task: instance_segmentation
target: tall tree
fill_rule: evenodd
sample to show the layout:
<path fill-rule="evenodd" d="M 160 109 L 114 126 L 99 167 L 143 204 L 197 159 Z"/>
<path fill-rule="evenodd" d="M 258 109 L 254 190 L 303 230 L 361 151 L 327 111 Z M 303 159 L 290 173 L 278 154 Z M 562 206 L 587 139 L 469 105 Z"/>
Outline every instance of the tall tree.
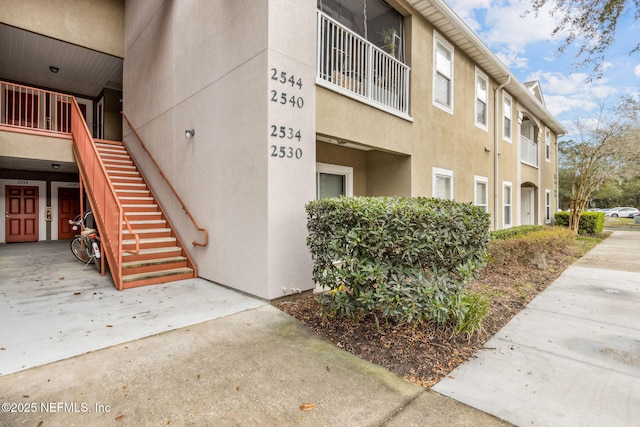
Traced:
<path fill-rule="evenodd" d="M 553 35 L 566 35 L 564 41 L 559 50 L 562 54 L 567 48 L 577 42 L 578 46 L 577 61 L 577 66 L 592 65 L 595 73 L 600 75 L 606 51 L 615 41 L 615 34 L 620 18 L 632 14 L 634 21 L 640 21 L 640 0 L 531 0 L 532 6 L 532 11 L 537 17 L 545 5 L 549 5 L 551 9 L 550 16 L 560 16 L 560 22 L 553 31 Z M 631 54 L 640 53 L 640 38 L 630 53 Z"/>
<path fill-rule="evenodd" d="M 606 180 L 614 176 L 621 178 L 630 177 L 638 174 L 638 166 L 640 162 L 640 130 L 637 111 L 637 104 L 626 99 L 613 111 L 606 108 L 606 104 L 602 103 L 597 118 L 586 121 L 576 120 L 577 139 L 563 142 L 560 146 L 563 158 L 563 168 L 570 170 L 571 174 L 570 218 L 569 225 L 572 230 L 577 233 L 581 213 L 594 192 L 601 187 Z"/>

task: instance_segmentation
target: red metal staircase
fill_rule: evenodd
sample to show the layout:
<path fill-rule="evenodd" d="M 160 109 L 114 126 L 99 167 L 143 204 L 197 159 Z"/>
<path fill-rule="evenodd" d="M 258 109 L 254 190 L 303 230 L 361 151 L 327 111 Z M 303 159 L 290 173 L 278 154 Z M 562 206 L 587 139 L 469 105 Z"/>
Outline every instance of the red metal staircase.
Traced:
<path fill-rule="evenodd" d="M 132 228 L 133 234 L 126 228 L 123 220 L 121 262 L 123 288 L 128 288 L 195 277 L 195 269 L 175 232 L 169 225 L 166 217 L 134 162 L 122 143 L 109 141 L 96 142 L 97 150 L 113 187 Z M 139 237 L 139 250 L 136 254 L 136 233 Z"/>
<path fill-rule="evenodd" d="M 124 289 L 197 277 L 197 269 L 172 225 L 123 143 L 111 141 L 94 141 L 80 112 L 77 102 L 73 98 L 71 110 L 71 130 L 74 152 L 80 172 L 80 186 L 86 190 L 101 239 L 103 270 L 105 257 L 116 288 L 120 290 Z M 198 225 L 179 197 L 175 194 L 196 228 L 204 233 L 204 243 L 193 242 L 194 246 L 207 246 L 207 232 Z"/>

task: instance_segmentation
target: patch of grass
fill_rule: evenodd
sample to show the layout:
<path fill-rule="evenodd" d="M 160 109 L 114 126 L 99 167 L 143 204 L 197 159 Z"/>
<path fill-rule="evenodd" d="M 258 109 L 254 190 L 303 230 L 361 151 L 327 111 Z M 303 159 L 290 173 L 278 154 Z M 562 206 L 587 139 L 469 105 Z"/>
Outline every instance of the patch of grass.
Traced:
<path fill-rule="evenodd" d="M 611 235 L 611 232 L 604 232 L 597 235 L 589 236 L 577 236 L 575 248 L 576 248 L 576 259 L 582 256 L 592 249 L 598 244 Z"/>

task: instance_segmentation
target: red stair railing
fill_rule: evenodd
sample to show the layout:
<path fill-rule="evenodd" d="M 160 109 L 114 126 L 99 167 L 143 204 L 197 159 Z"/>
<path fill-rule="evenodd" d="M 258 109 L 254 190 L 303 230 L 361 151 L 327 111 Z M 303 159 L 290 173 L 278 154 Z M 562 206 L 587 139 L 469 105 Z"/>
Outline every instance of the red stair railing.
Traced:
<path fill-rule="evenodd" d="M 204 239 L 203 244 L 194 240 L 192 243 L 195 246 L 202 246 L 204 247 L 208 245 L 208 231 L 199 225 L 186 205 L 168 179 L 152 155 L 147 148 L 142 139 L 133 126 L 124 112 L 121 112 L 121 114 L 147 154 L 155 166 L 157 170 L 181 205 L 182 208 L 189 218 L 196 229 L 204 233 Z"/>
<path fill-rule="evenodd" d="M 124 289 L 122 277 L 122 227 L 123 221 L 128 231 L 134 236 L 136 243 L 136 255 L 139 251 L 139 236 L 133 232 L 130 224 L 123 212 L 123 208 L 111 183 L 104 165 L 95 146 L 93 139 L 79 108 L 77 101 L 73 97 L 71 112 L 71 131 L 74 151 L 80 172 L 81 186 L 83 181 L 88 189 L 87 192 L 102 241 L 101 247 L 108 260 L 111 274 L 115 285 L 118 290 Z M 101 270 L 104 275 L 104 257 Z"/>

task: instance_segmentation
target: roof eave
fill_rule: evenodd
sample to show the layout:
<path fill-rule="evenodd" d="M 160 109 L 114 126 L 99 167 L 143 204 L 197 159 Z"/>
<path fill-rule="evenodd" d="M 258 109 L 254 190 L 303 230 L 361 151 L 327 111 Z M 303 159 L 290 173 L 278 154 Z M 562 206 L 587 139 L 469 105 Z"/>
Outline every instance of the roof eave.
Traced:
<path fill-rule="evenodd" d="M 436 29 L 450 40 L 460 49 L 464 52 L 481 68 L 495 80 L 499 83 L 504 83 L 510 76 L 510 82 L 504 87 L 507 91 L 516 97 L 518 101 L 529 111 L 543 121 L 557 135 L 565 134 L 566 130 L 536 97 L 531 94 L 524 84 L 517 79 L 511 72 L 466 23 L 442 0 L 405 0 L 425 18 L 434 25 Z"/>

